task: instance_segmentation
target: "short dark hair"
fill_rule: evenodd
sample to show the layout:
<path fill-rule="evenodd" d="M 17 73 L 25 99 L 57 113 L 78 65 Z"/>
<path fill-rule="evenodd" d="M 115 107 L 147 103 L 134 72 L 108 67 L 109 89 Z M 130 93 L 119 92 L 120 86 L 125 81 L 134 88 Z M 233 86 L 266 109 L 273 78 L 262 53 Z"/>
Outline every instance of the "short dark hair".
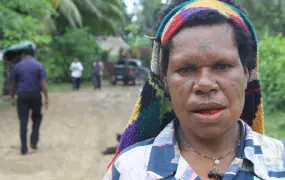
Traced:
<path fill-rule="evenodd" d="M 180 29 L 180 30 L 186 27 L 191 27 L 201 25 L 209 25 L 216 24 L 229 23 L 233 27 L 234 39 L 237 46 L 242 65 L 250 71 L 256 67 L 256 58 L 257 44 L 252 38 L 251 34 L 247 32 L 239 25 L 235 24 L 217 12 L 215 11 L 205 11 L 194 15 L 187 20 Z M 163 54 L 161 68 L 162 75 L 166 75 L 168 67 L 170 50 L 171 46 L 171 42 L 172 38 L 162 47 Z M 173 8 L 186 1 L 187 0 L 177 0 L 171 3 L 162 14 L 161 22 L 167 13 L 168 14 Z M 240 7 L 230 0 L 219 0 L 231 5 L 239 9 L 244 12 Z M 160 22 L 156 29 L 157 30 L 160 24 Z M 176 32 L 177 33 L 180 31 Z"/>
<path fill-rule="evenodd" d="M 33 48 L 29 46 L 29 47 L 24 48 L 23 50 L 23 54 L 26 55 L 35 56 L 35 49 L 33 49 Z"/>

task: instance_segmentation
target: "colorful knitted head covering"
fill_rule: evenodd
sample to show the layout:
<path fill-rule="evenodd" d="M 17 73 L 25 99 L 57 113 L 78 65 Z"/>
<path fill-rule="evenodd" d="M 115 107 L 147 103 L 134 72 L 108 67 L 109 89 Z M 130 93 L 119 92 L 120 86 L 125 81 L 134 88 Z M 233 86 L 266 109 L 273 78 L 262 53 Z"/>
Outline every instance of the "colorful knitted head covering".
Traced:
<path fill-rule="evenodd" d="M 261 96 L 260 84 L 258 78 L 258 55 L 257 40 L 254 28 L 245 14 L 235 7 L 223 2 L 216 0 L 191 0 L 181 4 L 170 11 L 165 17 L 157 31 L 153 46 L 151 66 L 151 73 L 148 78 L 138 99 L 131 117 L 123 134 L 115 156 L 112 162 L 121 151 L 130 146 L 138 142 L 155 137 L 161 132 L 168 123 L 172 121 L 175 117 L 170 100 L 169 95 L 162 82 L 161 63 L 163 56 L 162 51 L 162 47 L 167 41 L 171 39 L 187 20 L 195 14 L 205 11 L 214 11 L 222 15 L 235 24 L 243 28 L 246 32 L 250 33 L 253 40 L 256 44 L 256 67 L 251 71 L 248 84 L 246 91 L 245 104 L 241 117 L 248 124 L 252 127 L 254 131 L 260 133 L 264 132 L 262 99 Z"/>

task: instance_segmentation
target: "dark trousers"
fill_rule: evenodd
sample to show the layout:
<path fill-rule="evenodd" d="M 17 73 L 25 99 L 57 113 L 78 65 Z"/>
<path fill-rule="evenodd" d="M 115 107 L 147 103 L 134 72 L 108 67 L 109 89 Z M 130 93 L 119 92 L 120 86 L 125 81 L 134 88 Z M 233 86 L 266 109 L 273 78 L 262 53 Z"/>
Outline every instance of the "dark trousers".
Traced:
<path fill-rule="evenodd" d="M 75 90 L 79 90 L 80 88 L 80 84 L 81 78 L 78 78 L 72 77 L 72 89 Z"/>
<path fill-rule="evenodd" d="M 31 116 L 33 121 L 32 128 L 32 132 L 30 138 L 30 144 L 36 146 L 37 146 L 39 139 L 39 132 L 42 119 L 42 115 L 41 111 L 42 105 L 42 98 L 40 92 L 25 92 L 27 93 L 22 93 L 18 95 L 17 103 L 17 107 L 18 115 L 20 122 L 20 128 L 21 148 L 24 152 L 27 148 L 27 132 L 29 117 L 29 113 L 31 109 L 32 112 Z"/>
<path fill-rule="evenodd" d="M 100 89 L 101 87 L 101 76 L 98 74 L 93 74 L 93 83 L 94 89 Z"/>

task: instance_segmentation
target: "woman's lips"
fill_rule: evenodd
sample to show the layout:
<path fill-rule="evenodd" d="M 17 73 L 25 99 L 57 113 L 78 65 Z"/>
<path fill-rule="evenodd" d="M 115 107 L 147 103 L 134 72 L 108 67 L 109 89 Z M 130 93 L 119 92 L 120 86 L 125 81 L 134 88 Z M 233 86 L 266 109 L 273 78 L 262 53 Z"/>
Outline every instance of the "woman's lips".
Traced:
<path fill-rule="evenodd" d="M 206 116 L 213 116 L 218 114 L 223 111 L 224 111 L 224 107 L 223 109 L 213 109 L 201 110 L 193 112 L 195 113 Z"/>
<path fill-rule="evenodd" d="M 202 122 L 205 123 L 214 123 L 218 122 L 221 118 L 220 118 L 223 113 L 224 113 L 225 109 L 225 108 L 221 109 L 217 109 L 203 110 L 192 112 L 192 114 L 194 117 L 194 118 L 198 120 L 202 123 Z"/>

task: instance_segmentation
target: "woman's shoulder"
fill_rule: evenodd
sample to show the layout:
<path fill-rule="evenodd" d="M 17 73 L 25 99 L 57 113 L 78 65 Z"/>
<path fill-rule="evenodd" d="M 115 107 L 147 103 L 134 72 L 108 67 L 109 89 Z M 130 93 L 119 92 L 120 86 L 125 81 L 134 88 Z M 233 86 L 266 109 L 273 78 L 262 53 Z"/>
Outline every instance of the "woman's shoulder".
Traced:
<path fill-rule="evenodd" d="M 253 135 L 254 141 L 255 139 L 254 145 L 260 145 L 263 155 L 266 158 L 277 158 L 275 159 L 282 158 L 285 154 L 285 141 L 281 140 L 261 134 L 254 132 L 253 131 Z"/>
<path fill-rule="evenodd" d="M 139 159 L 146 159 L 149 155 L 153 144 L 154 138 L 150 139 L 136 143 L 133 145 L 128 147 L 121 152 L 116 159 L 115 162 L 120 162 L 119 164 L 123 164 L 121 162 L 125 162 L 130 160 L 131 159 L 135 158 L 136 160 Z"/>
<path fill-rule="evenodd" d="M 123 179 L 125 178 L 134 179 L 143 179 L 145 178 L 147 174 L 147 170 L 150 154 L 152 148 L 153 140 L 155 139 L 150 139 L 140 142 L 139 142 L 123 150 L 117 157 L 108 171 L 104 178 L 104 180 L 114 179 L 118 179 L 119 177 Z"/>

